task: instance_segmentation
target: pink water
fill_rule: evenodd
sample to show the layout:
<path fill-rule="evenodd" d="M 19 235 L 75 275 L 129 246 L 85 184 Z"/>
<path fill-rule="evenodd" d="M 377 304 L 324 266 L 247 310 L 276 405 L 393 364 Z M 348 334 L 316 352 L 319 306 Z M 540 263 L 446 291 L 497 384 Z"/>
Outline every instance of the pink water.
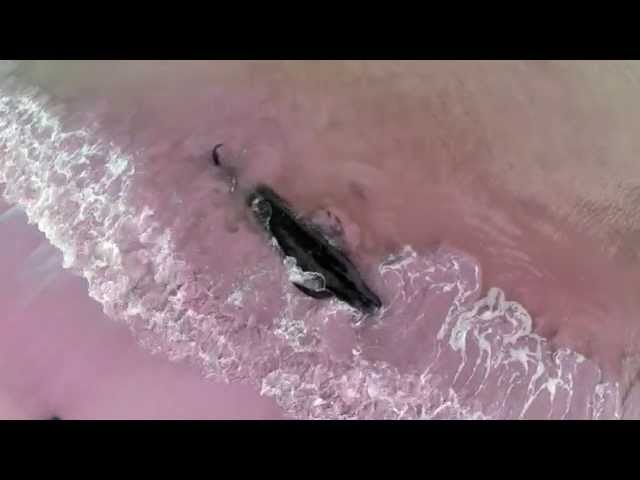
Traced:
<path fill-rule="evenodd" d="M 3 272 L 0 381 L 1 416 L 107 418 L 613 418 L 637 416 L 638 296 L 637 248 L 632 241 L 639 205 L 631 198 L 639 172 L 632 165 L 634 141 L 612 128 L 631 114 L 615 95 L 593 95 L 599 77 L 587 75 L 590 66 L 576 66 L 579 76 L 563 65 L 478 63 L 290 64 L 261 63 L 105 64 L 25 64 L 12 76 L 10 63 L 0 90 L 0 178 L 7 203 L 1 218 Z M 287 267 L 252 226 L 242 208 L 238 193 L 259 181 L 269 183 L 311 218 L 328 209 L 345 227 L 340 240 L 385 304 L 379 316 L 363 320 L 340 302 L 310 300 L 289 285 Z M 211 146 L 224 141 L 225 160 L 238 175 L 239 191 L 230 195 L 228 179 L 208 163 Z"/>

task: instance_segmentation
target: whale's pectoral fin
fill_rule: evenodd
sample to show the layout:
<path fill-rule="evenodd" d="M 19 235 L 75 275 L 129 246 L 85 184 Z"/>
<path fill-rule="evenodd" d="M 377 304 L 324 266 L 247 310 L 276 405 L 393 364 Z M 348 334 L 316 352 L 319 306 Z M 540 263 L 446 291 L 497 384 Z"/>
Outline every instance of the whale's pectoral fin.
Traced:
<path fill-rule="evenodd" d="M 343 225 L 339 217 L 333 212 L 326 208 L 322 208 L 313 212 L 308 216 L 305 219 L 309 225 L 318 231 L 329 241 L 334 245 L 337 246 L 343 247 L 345 242 Z"/>
<path fill-rule="evenodd" d="M 334 246 L 344 251 L 355 250 L 360 243 L 360 231 L 359 226 L 350 219 L 346 211 L 332 207 L 330 208 L 321 208 L 311 213 L 306 219 L 307 223 L 313 228 L 318 231 Z"/>
<path fill-rule="evenodd" d="M 324 299 L 332 297 L 334 295 L 330 291 L 326 290 L 313 290 L 306 287 L 301 284 L 294 282 L 292 282 L 295 287 L 303 293 L 311 297 L 318 299 Z"/>
<path fill-rule="evenodd" d="M 308 219 L 312 224 L 321 230 L 324 234 L 332 236 L 339 236 L 343 234 L 343 228 L 342 223 L 337 214 L 326 208 L 322 208 L 313 212 Z"/>

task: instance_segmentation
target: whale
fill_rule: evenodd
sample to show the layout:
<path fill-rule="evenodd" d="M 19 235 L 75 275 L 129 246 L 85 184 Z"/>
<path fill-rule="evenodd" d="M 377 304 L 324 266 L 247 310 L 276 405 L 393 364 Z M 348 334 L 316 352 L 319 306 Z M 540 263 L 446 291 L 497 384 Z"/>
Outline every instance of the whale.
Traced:
<path fill-rule="evenodd" d="M 322 229 L 307 220 L 293 209 L 289 202 L 264 183 L 260 183 L 245 192 L 244 200 L 255 221 L 262 229 L 284 259 L 293 259 L 296 267 L 311 278 L 313 282 L 292 281 L 293 285 L 302 293 L 315 299 L 326 299 L 334 297 L 365 314 L 372 314 L 383 306 L 381 299 L 367 284 L 355 265 L 344 251 L 336 245 L 323 233 Z M 219 151 L 223 144 L 218 144 L 213 148 L 211 159 L 214 166 L 223 168 Z M 237 182 L 234 177 L 232 183 L 233 191 Z"/>
<path fill-rule="evenodd" d="M 304 272 L 319 275 L 323 280 L 320 288 L 312 288 L 299 282 L 292 282 L 296 288 L 307 295 L 317 299 L 335 297 L 365 314 L 373 313 L 383 305 L 379 296 L 367 285 L 355 265 L 341 249 L 334 245 L 323 235 L 322 231 L 296 213 L 286 200 L 265 184 L 259 184 L 246 195 L 246 203 L 254 217 L 273 241 L 283 257 L 294 258 L 297 266 Z"/>

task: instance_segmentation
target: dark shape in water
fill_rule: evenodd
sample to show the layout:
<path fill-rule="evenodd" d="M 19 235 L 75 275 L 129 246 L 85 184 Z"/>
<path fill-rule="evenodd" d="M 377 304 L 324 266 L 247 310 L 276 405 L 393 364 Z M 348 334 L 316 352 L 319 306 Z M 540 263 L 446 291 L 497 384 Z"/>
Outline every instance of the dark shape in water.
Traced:
<path fill-rule="evenodd" d="M 265 185 L 259 185 L 248 194 L 246 200 L 254 215 L 267 231 L 276 241 L 283 255 L 295 259 L 299 268 L 305 272 L 316 272 L 324 278 L 324 289 L 312 289 L 294 282 L 295 286 L 304 293 L 314 298 L 326 298 L 334 296 L 364 313 L 371 313 L 382 306 L 381 300 L 365 283 L 355 266 L 345 254 L 330 243 L 317 229 L 303 221 L 291 210 L 286 201 Z"/>
<path fill-rule="evenodd" d="M 246 200 L 254 215 L 276 242 L 283 255 L 295 259 L 299 268 L 305 272 L 313 272 L 321 275 L 324 281 L 323 288 L 312 288 L 293 281 L 294 286 L 307 295 L 317 299 L 324 299 L 334 296 L 365 313 L 371 313 L 382 306 L 381 300 L 365 283 L 355 266 L 344 253 L 330 243 L 319 230 L 303 221 L 291 210 L 286 201 L 265 185 L 259 185 L 248 194 Z M 221 166 L 219 150 L 224 144 L 216 144 L 212 151 L 212 162 L 217 167 Z M 232 192 L 235 188 L 235 177 L 232 177 Z"/>
<path fill-rule="evenodd" d="M 218 144 L 213 148 L 212 155 L 212 160 L 215 166 L 220 166 L 220 160 L 218 150 L 224 145 L 222 144 Z"/>
<path fill-rule="evenodd" d="M 57 416 L 52 416 L 52 417 L 48 419 L 50 420 L 61 420 L 61 418 Z"/>

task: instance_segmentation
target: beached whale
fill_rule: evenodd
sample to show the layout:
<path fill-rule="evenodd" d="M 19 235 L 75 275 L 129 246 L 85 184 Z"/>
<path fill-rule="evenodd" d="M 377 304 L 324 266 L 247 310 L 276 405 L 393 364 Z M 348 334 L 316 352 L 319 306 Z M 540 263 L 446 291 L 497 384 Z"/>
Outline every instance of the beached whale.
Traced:
<path fill-rule="evenodd" d="M 253 215 L 275 243 L 285 259 L 294 259 L 296 267 L 306 274 L 310 274 L 311 281 L 293 281 L 294 286 L 307 295 L 317 299 L 329 298 L 333 296 L 364 313 L 372 313 L 383 305 L 380 298 L 368 287 L 355 266 L 345 253 L 331 243 L 324 235 L 321 230 L 295 213 L 288 203 L 271 188 L 260 183 L 246 194 L 245 200 Z M 215 166 L 221 166 L 217 151 L 221 145 L 217 145 L 213 151 L 212 159 Z"/>
<path fill-rule="evenodd" d="M 323 280 L 322 285 L 311 289 L 308 284 L 293 282 L 296 287 L 306 294 L 315 298 L 326 298 L 334 296 L 365 313 L 371 313 L 382 306 L 381 300 L 366 284 L 355 266 L 347 256 L 325 238 L 321 231 L 294 213 L 286 201 L 266 185 L 259 185 L 247 195 L 246 200 L 255 217 L 275 241 L 283 256 L 294 258 L 298 267 L 303 271 L 318 274 Z"/>

